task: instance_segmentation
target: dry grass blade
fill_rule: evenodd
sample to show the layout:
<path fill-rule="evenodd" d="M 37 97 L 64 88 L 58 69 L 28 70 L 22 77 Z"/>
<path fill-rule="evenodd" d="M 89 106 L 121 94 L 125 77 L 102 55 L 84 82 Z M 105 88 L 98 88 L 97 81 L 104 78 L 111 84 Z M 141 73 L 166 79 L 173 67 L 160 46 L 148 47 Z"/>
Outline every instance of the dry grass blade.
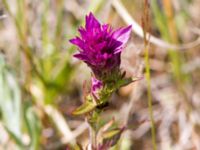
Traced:
<path fill-rule="evenodd" d="M 65 138 L 61 139 L 62 143 L 65 144 L 69 143 L 74 140 L 85 131 L 86 131 L 87 128 L 88 130 L 88 125 L 85 121 L 84 123 L 80 124 L 75 130 L 71 132 L 72 134 L 72 136 L 68 139 Z"/>
<path fill-rule="evenodd" d="M 73 137 L 73 134 L 70 128 L 64 119 L 62 115 L 58 110 L 53 107 L 49 105 L 48 106 L 44 106 L 46 107 L 44 108 L 46 112 L 50 117 L 51 115 L 51 117 L 53 121 L 56 125 L 58 129 L 63 136 L 64 141 L 71 141 L 69 142 L 73 143 L 75 142 L 72 137 Z"/>

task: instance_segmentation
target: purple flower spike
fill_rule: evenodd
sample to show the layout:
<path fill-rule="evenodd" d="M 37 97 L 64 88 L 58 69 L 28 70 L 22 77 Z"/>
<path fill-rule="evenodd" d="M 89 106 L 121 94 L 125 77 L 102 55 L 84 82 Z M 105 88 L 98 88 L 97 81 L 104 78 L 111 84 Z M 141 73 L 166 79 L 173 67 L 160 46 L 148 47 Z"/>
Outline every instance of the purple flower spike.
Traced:
<path fill-rule="evenodd" d="M 100 24 L 98 20 L 96 19 L 92 13 L 90 13 L 90 14 L 86 16 L 86 21 L 85 28 L 81 27 L 79 29 L 80 36 L 70 40 L 71 43 L 79 47 L 79 53 L 73 56 L 83 61 L 91 68 L 94 73 L 96 78 L 101 79 L 106 75 L 104 74 L 111 74 L 113 71 L 118 70 L 121 62 L 120 58 L 121 54 L 121 50 L 122 51 L 130 36 L 131 30 L 131 26 L 126 27 L 124 28 L 120 28 L 114 31 L 109 24 Z"/>

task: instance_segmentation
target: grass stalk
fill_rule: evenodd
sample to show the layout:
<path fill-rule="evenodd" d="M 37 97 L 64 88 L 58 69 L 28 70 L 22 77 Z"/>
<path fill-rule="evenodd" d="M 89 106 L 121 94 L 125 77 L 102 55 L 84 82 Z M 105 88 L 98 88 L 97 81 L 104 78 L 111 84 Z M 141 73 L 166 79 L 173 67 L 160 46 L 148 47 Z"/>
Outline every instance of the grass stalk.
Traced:
<path fill-rule="evenodd" d="M 148 105 L 149 115 L 151 123 L 151 130 L 152 138 L 153 150 L 157 150 L 156 140 L 156 136 L 155 123 L 153 115 L 152 101 L 151 88 L 151 80 L 150 71 L 149 56 L 149 49 L 147 45 L 145 47 L 145 75 L 147 82 L 147 89 Z"/>
<path fill-rule="evenodd" d="M 151 125 L 151 130 L 152 140 L 153 150 L 157 150 L 156 137 L 155 123 L 153 113 L 152 101 L 151 88 L 151 76 L 150 71 L 149 54 L 149 42 L 147 38 L 146 33 L 150 31 L 149 13 L 149 9 L 148 0 L 144 0 L 144 9 L 142 21 L 143 31 L 144 36 L 144 40 L 145 60 L 145 75 L 147 83 L 147 89 L 148 107 L 149 114 Z"/>

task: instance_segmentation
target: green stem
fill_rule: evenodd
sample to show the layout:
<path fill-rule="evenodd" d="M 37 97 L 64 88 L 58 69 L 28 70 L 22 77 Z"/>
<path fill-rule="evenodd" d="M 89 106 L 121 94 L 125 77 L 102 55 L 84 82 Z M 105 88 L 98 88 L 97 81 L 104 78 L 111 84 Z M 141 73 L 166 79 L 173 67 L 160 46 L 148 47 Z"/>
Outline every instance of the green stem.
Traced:
<path fill-rule="evenodd" d="M 90 144 L 95 147 L 96 145 L 96 134 L 95 130 L 89 122 L 88 120 L 89 132 Z"/>
<path fill-rule="evenodd" d="M 150 71 L 149 58 L 149 54 L 148 49 L 149 48 L 145 47 L 145 67 L 146 71 L 145 69 L 146 73 L 145 74 L 147 82 L 147 91 L 148 101 L 148 105 L 149 115 L 151 123 L 151 129 L 152 139 L 153 149 L 156 150 L 157 150 L 156 140 L 156 136 L 155 125 L 153 114 L 152 101 L 151 90 L 151 86 Z"/>
<path fill-rule="evenodd" d="M 152 138 L 153 150 L 157 150 L 156 139 L 156 134 L 154 118 L 153 113 L 152 103 L 151 86 L 151 80 L 150 71 L 149 54 L 149 49 L 148 47 L 149 43 L 147 38 L 146 33 L 150 31 L 149 13 L 149 9 L 148 0 L 144 0 L 144 12 L 142 21 L 143 29 L 144 38 L 145 54 L 145 74 L 147 82 L 147 89 L 148 105 L 149 114 L 151 125 L 151 130 Z"/>
<path fill-rule="evenodd" d="M 90 142 L 92 145 L 95 150 L 97 147 L 97 143 L 98 143 L 97 139 L 98 127 L 99 123 L 99 119 L 101 111 L 102 110 L 95 109 L 92 113 L 87 120 L 87 121 L 89 125 Z"/>

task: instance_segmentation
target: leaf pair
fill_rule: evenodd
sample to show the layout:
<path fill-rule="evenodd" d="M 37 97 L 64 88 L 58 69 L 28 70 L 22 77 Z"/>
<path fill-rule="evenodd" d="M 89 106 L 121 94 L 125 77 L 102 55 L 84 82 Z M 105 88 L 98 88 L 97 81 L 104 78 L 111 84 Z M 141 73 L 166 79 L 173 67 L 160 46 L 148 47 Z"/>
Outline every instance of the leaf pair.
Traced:
<path fill-rule="evenodd" d="M 114 126 L 115 122 L 115 120 L 113 119 L 107 123 L 99 129 L 97 136 L 97 140 L 99 143 L 98 150 L 106 150 L 111 147 L 117 144 L 118 141 L 121 135 L 124 130 L 124 127 L 120 128 L 118 128 Z"/>

